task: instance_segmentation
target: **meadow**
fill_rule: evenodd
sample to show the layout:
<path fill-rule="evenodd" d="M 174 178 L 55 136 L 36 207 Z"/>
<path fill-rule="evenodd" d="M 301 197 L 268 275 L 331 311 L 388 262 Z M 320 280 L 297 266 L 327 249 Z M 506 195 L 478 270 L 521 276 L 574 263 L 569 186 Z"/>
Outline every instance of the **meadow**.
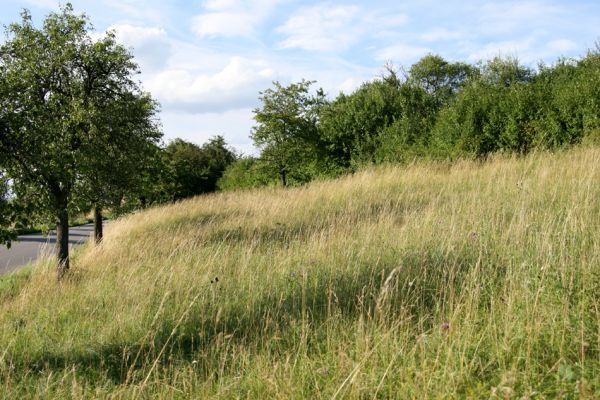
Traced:
<path fill-rule="evenodd" d="M 341 178 L 288 189 L 267 188 L 207 195 L 138 212 L 108 224 L 102 245 L 87 244 L 75 252 L 68 277 L 57 284 L 53 260 L 43 261 L 18 273 L 0 279 L 0 394 L 2 398 L 268 398 L 287 399 L 480 398 L 507 399 L 600 398 L 600 148 L 581 147 L 559 152 L 535 152 L 525 157 L 496 155 L 485 161 L 419 162 L 404 166 L 379 166 Z"/>

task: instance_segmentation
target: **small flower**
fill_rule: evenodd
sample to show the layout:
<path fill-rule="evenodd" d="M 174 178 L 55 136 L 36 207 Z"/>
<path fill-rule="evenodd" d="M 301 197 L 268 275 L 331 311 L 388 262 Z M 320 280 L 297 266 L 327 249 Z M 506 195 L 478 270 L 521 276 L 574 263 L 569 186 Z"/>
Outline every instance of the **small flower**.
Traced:
<path fill-rule="evenodd" d="M 440 325 L 440 329 L 442 333 L 446 333 L 450 330 L 449 329 L 450 326 L 448 322 L 445 322 Z"/>

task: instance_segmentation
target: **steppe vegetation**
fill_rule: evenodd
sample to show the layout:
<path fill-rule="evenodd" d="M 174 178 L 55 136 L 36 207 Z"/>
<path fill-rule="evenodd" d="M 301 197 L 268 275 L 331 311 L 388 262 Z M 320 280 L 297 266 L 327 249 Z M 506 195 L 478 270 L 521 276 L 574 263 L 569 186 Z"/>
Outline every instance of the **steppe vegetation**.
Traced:
<path fill-rule="evenodd" d="M 371 168 L 336 180 L 317 181 L 298 188 L 278 189 L 268 188 L 214 194 L 137 212 L 108 225 L 103 243 L 85 246 L 72 257 L 72 271 L 57 285 L 51 261 L 44 261 L 17 275 L 2 278 L 0 289 L 0 391 L 4 398 L 70 398 L 93 397 L 130 398 L 500 398 L 598 398 L 600 394 L 600 228 L 600 149 L 580 147 L 558 153 L 536 152 L 524 157 L 498 155 L 487 161 L 429 162 Z"/>

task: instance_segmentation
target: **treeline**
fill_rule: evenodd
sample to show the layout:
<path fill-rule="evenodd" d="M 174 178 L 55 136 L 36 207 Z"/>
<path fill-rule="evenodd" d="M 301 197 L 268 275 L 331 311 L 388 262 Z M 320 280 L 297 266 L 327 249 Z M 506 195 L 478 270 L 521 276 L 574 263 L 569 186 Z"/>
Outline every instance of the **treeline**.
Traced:
<path fill-rule="evenodd" d="M 256 124 L 250 137 L 261 151 L 260 156 L 242 158 L 228 167 L 219 183 L 221 189 L 247 188 L 270 184 L 300 184 L 321 176 L 333 176 L 353 171 L 365 164 L 406 162 L 416 158 L 453 159 L 460 157 L 483 157 L 498 151 L 524 154 L 534 149 L 553 149 L 582 142 L 600 140 L 600 50 L 598 46 L 579 59 L 560 59 L 552 65 L 540 64 L 536 70 L 523 65 L 513 58 L 496 58 L 476 65 L 447 61 L 436 55 L 427 55 L 407 70 L 399 71 L 388 65 L 380 78 L 363 84 L 351 94 L 341 94 L 329 102 L 321 90 L 310 92 L 314 82 L 304 81 L 285 86 L 275 81 L 274 87 L 260 93 L 261 106 L 254 111 Z"/>

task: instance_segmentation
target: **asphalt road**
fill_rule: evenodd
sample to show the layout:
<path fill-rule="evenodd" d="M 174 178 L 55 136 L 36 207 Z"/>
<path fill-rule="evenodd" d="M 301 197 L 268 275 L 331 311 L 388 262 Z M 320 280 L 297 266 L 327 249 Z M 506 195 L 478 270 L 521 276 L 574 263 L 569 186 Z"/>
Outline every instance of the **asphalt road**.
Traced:
<path fill-rule="evenodd" d="M 18 237 L 18 241 L 13 242 L 11 248 L 7 249 L 5 245 L 0 245 L 0 275 L 8 273 L 13 271 L 36 260 L 39 256 L 53 255 L 55 251 L 56 239 L 56 234 L 52 231 L 49 235 L 45 236 L 40 233 L 34 234 L 22 235 Z M 84 225 L 70 228 L 69 233 L 69 242 L 71 246 L 85 242 L 93 233 L 93 224 Z"/>

